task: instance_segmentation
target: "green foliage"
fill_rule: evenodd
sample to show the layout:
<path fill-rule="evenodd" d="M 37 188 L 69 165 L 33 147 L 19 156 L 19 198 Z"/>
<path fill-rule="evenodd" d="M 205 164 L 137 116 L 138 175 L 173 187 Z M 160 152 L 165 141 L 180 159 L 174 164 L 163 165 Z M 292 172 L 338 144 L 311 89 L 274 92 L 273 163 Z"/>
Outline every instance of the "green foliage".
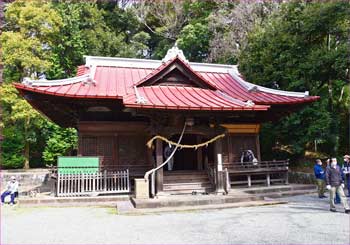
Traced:
<path fill-rule="evenodd" d="M 35 144 L 40 136 L 40 128 L 44 123 L 45 119 L 35 110 L 29 105 L 27 101 L 20 97 L 19 98 L 18 91 L 11 85 L 9 84 L 0 86 L 0 102 L 3 106 L 3 125 L 5 129 L 10 128 L 15 129 L 7 134 L 5 132 L 4 155 L 4 166 L 19 166 L 19 159 L 25 160 L 22 164 L 29 169 L 30 147 L 31 144 Z M 17 157 L 19 153 L 18 149 L 9 147 L 6 147 L 7 142 L 18 142 L 19 138 L 22 142 L 19 144 L 22 148 L 23 158 Z"/>
<path fill-rule="evenodd" d="M 17 71 L 22 76 L 34 76 L 35 78 L 37 72 L 41 72 L 47 69 L 51 66 L 50 58 L 51 52 L 51 48 L 58 37 L 58 31 L 62 24 L 62 21 L 59 15 L 52 9 L 50 4 L 42 1 L 29 1 L 19 0 L 10 4 L 6 10 L 5 15 L 7 25 L 5 26 L 6 30 L 2 33 L 1 38 L 3 57 L 3 62 L 6 68 Z"/>
<path fill-rule="evenodd" d="M 77 66 L 83 63 L 83 55 L 89 54 L 90 55 L 107 56 L 105 55 L 113 56 L 117 55 L 122 46 L 122 35 L 116 36 L 105 23 L 103 20 L 103 11 L 98 9 L 95 3 L 84 2 L 86 3 L 59 3 L 54 5 L 54 8 L 61 17 L 62 21 L 62 28 L 59 29 L 59 34 L 60 38 L 56 40 L 56 42 L 52 49 L 51 61 L 53 65 L 51 69 L 48 72 L 48 78 L 62 78 L 76 75 L 75 74 Z"/>
<path fill-rule="evenodd" d="M 286 90 L 303 91 L 307 90 L 321 96 L 321 101 L 310 106 L 299 112 L 284 119 L 273 127 L 266 129 L 262 139 L 271 133 L 274 138 L 269 137 L 269 146 L 281 149 L 289 149 L 290 154 L 302 155 L 308 147 L 313 147 L 315 139 L 321 143 L 320 147 L 326 154 L 335 155 L 339 149 L 339 136 L 345 134 L 344 128 L 341 132 L 340 122 L 349 113 L 346 104 L 349 98 L 344 89 L 349 82 L 346 77 L 346 70 L 350 65 L 349 61 L 350 51 L 347 41 L 347 31 L 350 26 L 349 3 L 342 2 L 320 3 L 310 3 L 295 2 L 282 5 L 281 11 L 277 14 L 272 16 L 264 26 L 258 26 L 250 33 L 247 46 L 240 54 L 240 70 L 249 81 L 273 88 L 277 86 L 281 89 Z M 349 149 L 348 140 L 342 139 L 343 149 Z M 265 148 L 266 152 L 272 151 Z"/>
<path fill-rule="evenodd" d="M 60 156 L 70 155 L 71 151 L 77 148 L 77 130 L 70 128 L 65 129 L 61 128 L 54 124 L 50 123 L 47 129 L 52 132 L 49 136 L 48 140 L 43 153 L 43 158 L 46 163 L 55 165 L 57 162 L 57 157 Z"/>
<path fill-rule="evenodd" d="M 2 165 L 1 167 L 6 169 L 9 168 L 21 168 L 24 166 L 24 162 L 25 160 L 23 154 L 24 144 L 23 135 L 18 133 L 19 131 L 17 127 L 15 126 L 10 126 L 6 125 L 3 132 L 5 140 L 2 145 L 3 154 L 2 155 Z"/>
<path fill-rule="evenodd" d="M 184 50 L 185 57 L 190 60 L 199 62 L 203 60 L 207 57 L 209 45 L 210 34 L 207 26 L 200 23 L 190 24 L 184 27 L 181 32 L 177 41 L 180 48 Z"/>
<path fill-rule="evenodd" d="M 261 144 L 263 158 L 302 158 L 305 151 L 313 149 L 315 140 L 318 142 L 318 150 L 324 154 L 333 155 L 349 150 L 349 109 L 350 104 L 348 75 L 346 71 L 350 67 L 348 41 L 350 3 L 339 1 L 322 3 L 295 1 L 281 4 L 269 1 L 261 1 L 248 3 L 231 1 L 129 1 L 69 1 L 17 0 L 7 6 L 5 15 L 6 23 L 0 38 L 4 68 L 3 78 L 6 83 L 19 82 L 26 76 L 37 78 L 40 73 L 45 73 L 50 80 L 75 76 L 77 66 L 84 63 L 84 55 L 110 56 L 161 59 L 176 41 L 190 61 L 204 62 L 235 63 L 239 61 L 240 70 L 249 81 L 269 87 L 277 87 L 284 90 L 302 91 L 309 90 L 311 94 L 321 95 L 321 101 L 313 104 L 275 124 L 265 124 L 262 129 Z M 55 163 L 57 156 L 70 154 L 76 147 L 77 138 L 75 129 L 63 129 L 51 123 L 44 118 L 25 101 L 19 97 L 17 91 L 9 84 L 0 89 L 0 99 L 4 109 L 5 138 L 2 157 L 4 161 L 3 167 L 12 168 L 28 166 L 42 166 L 46 163 Z"/>

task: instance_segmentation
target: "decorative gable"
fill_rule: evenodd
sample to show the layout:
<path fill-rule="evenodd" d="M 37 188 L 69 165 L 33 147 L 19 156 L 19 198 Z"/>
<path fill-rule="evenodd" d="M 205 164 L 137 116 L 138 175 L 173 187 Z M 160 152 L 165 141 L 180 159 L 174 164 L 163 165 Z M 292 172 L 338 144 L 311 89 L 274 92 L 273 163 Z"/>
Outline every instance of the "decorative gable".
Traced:
<path fill-rule="evenodd" d="M 186 63 L 178 56 L 163 64 L 143 79 L 136 85 L 137 87 L 146 86 L 180 86 L 193 87 L 207 89 L 216 90 L 216 88 L 213 84 L 208 81 L 198 73 L 196 72 Z"/>

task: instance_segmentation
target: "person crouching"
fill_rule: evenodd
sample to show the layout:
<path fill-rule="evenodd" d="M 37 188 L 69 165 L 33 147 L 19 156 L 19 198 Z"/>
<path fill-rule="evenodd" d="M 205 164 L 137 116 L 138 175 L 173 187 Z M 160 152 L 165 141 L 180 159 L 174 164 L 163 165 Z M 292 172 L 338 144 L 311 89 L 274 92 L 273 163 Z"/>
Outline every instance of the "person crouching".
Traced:
<path fill-rule="evenodd" d="M 335 194 L 338 193 L 346 213 L 350 213 L 350 209 L 345 196 L 343 188 L 344 188 L 344 180 L 343 176 L 342 171 L 338 165 L 337 164 L 337 159 L 332 157 L 331 161 L 331 165 L 330 167 L 326 169 L 326 180 L 327 188 L 330 192 L 330 211 L 335 212 L 336 212 L 336 209 L 334 201 Z"/>
<path fill-rule="evenodd" d="M 322 161 L 319 159 L 317 159 L 314 168 L 314 172 L 316 180 L 316 182 L 318 189 L 318 194 L 319 198 L 326 198 L 325 194 L 324 196 L 325 190 L 325 174 L 324 170 L 322 166 Z"/>
<path fill-rule="evenodd" d="M 7 189 L 3 192 L 1 196 L 1 201 L 4 205 L 6 196 L 10 195 L 11 198 L 10 205 L 14 205 L 14 201 L 16 196 L 18 193 L 18 188 L 19 184 L 15 177 L 16 176 L 12 176 L 10 181 L 7 184 Z"/>

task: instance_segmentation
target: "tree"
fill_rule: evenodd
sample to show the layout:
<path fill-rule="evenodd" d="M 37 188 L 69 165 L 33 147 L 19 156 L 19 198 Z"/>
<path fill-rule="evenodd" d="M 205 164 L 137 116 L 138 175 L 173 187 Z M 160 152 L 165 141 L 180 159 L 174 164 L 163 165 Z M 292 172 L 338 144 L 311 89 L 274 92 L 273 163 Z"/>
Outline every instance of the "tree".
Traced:
<path fill-rule="evenodd" d="M 177 41 L 179 46 L 184 52 L 187 58 L 191 61 L 195 61 L 200 62 L 206 59 L 208 54 L 210 34 L 207 25 L 199 23 L 189 24 L 184 27 L 181 32 Z"/>
<path fill-rule="evenodd" d="M 19 97 L 16 89 L 12 85 L 8 84 L 2 86 L 0 92 L 1 98 L 0 96 L 1 102 L 4 106 L 4 124 L 8 127 L 16 128 L 21 130 L 23 134 L 22 135 L 23 144 L 24 168 L 29 169 L 30 148 L 30 144 L 36 142 L 38 137 L 38 129 L 45 121 L 39 113 L 35 110 L 23 99 Z M 20 134 L 21 135 L 19 131 L 13 135 L 17 140 Z"/>
<path fill-rule="evenodd" d="M 277 131 L 275 141 L 284 146 L 289 145 L 293 154 L 302 154 L 308 146 L 313 145 L 315 140 L 322 142 L 321 147 L 326 154 L 333 155 L 340 154 L 338 146 L 340 135 L 345 135 L 345 131 L 340 131 L 341 115 L 346 114 L 344 105 L 347 98 L 339 99 L 344 88 L 349 82 L 346 71 L 349 66 L 349 58 L 350 52 L 347 42 L 347 32 L 350 21 L 350 4 L 345 2 L 313 3 L 293 2 L 291 3 L 283 4 L 279 13 L 272 16 L 264 25 L 255 27 L 248 37 L 248 43 L 239 56 L 239 66 L 241 71 L 248 80 L 269 87 L 278 87 L 285 90 L 307 91 L 321 96 L 321 101 L 312 105 L 304 110 L 285 119 L 277 126 L 272 129 Z M 348 96 L 344 91 L 342 96 Z"/>
<path fill-rule="evenodd" d="M 0 167 L 2 164 L 2 157 L 1 159 L 2 152 L 3 134 L 3 122 L 2 124 L 3 116 L 3 110 L 1 102 L 0 104 Z M 11 1 L 1 1 L 0 4 L 0 36 L 1 36 L 3 28 L 4 28 L 6 24 L 5 20 L 4 15 L 5 4 Z M 2 86 L 3 80 L 3 63 L 1 59 L 0 61 L 0 87 Z M 2 57 L 2 47 L 0 47 L 0 57 Z"/>
<path fill-rule="evenodd" d="M 279 9 L 279 1 L 253 1 L 249 2 L 237 1 L 218 1 L 219 6 L 217 11 L 212 12 L 209 17 L 208 28 L 212 35 L 209 46 L 210 51 L 207 59 L 209 62 L 230 63 L 235 64 L 237 61 L 239 53 L 246 46 L 248 34 L 257 26 L 261 26 L 268 18 L 268 17 Z"/>
<path fill-rule="evenodd" d="M 3 123 L 8 130 L 6 132 L 6 143 L 22 141 L 22 151 L 18 152 L 17 148 L 5 148 L 9 151 L 3 153 L 5 160 L 4 165 L 10 166 L 12 161 L 15 166 L 19 166 L 19 160 L 23 160 L 24 168 L 29 168 L 30 151 L 31 149 L 30 145 L 37 141 L 39 129 L 44 120 L 40 114 L 36 111 L 24 100 L 18 97 L 17 90 L 8 83 L 14 81 L 19 81 L 26 76 L 37 77 L 38 74 L 49 68 L 51 64 L 50 60 L 51 48 L 54 42 L 57 38 L 57 34 L 61 24 L 61 18 L 51 7 L 46 1 L 26 1 L 20 0 L 12 3 L 7 6 L 5 14 L 6 24 L 2 33 L 1 39 L 4 69 L 4 79 L 7 84 L 2 86 L 1 91 L 1 102 L 4 107 L 3 118 Z M 23 158 L 19 157 L 23 153 Z M 10 133 L 15 131 L 16 134 Z"/>
<path fill-rule="evenodd" d="M 207 1 L 185 0 L 187 1 L 143 1 L 134 4 L 135 11 L 140 23 L 141 23 L 146 27 L 144 31 L 149 33 L 151 38 L 149 42 L 149 56 L 153 58 L 160 59 L 164 57 L 168 49 L 172 47 L 176 41 L 183 50 L 185 55 L 192 61 L 201 61 L 207 56 L 208 50 L 208 44 L 210 37 L 210 33 L 207 28 L 208 22 L 208 16 L 217 9 L 218 4 L 214 1 L 205 0 Z"/>
<path fill-rule="evenodd" d="M 27 76 L 37 77 L 37 74 L 49 68 L 51 64 L 50 59 L 51 52 L 54 41 L 58 39 L 58 32 L 62 22 L 60 16 L 50 7 L 52 6 L 44 1 L 29 1 L 19 0 L 9 4 L 9 5 L 5 13 L 6 23 L 6 28 L 1 37 L 1 41 L 3 49 L 3 61 L 6 69 L 11 71 L 14 75 L 8 79 L 11 79 L 19 80 L 24 77 Z"/>

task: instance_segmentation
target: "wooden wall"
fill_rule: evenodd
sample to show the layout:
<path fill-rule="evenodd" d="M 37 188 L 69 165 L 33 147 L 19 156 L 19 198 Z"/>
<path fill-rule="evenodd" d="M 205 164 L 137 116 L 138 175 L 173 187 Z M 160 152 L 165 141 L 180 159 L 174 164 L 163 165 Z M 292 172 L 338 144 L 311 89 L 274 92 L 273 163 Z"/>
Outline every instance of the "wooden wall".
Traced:
<path fill-rule="evenodd" d="M 147 140 L 150 138 L 146 133 L 147 124 L 136 122 L 81 122 L 78 127 L 79 133 L 79 141 L 78 154 L 85 156 L 98 156 L 102 157 L 102 162 L 101 167 L 109 169 L 116 169 L 120 170 L 129 169 L 131 176 L 142 176 L 145 172 L 153 167 L 151 152 L 147 149 L 146 144 Z"/>
<path fill-rule="evenodd" d="M 146 147 L 146 141 L 152 137 L 147 134 L 147 124 L 139 122 L 80 122 L 79 127 L 79 143 L 78 154 L 85 156 L 100 156 L 103 158 L 102 167 L 121 170 L 129 168 L 131 176 L 136 176 L 140 177 L 154 166 L 154 161 L 151 150 Z M 259 127 L 250 125 L 244 126 L 235 124 L 234 126 L 228 126 L 228 132 L 222 140 L 222 154 L 224 167 L 230 167 L 234 164 L 240 161 L 241 154 L 243 150 L 253 150 L 256 157 L 260 160 Z M 203 163 L 207 161 L 210 166 L 214 166 L 214 148 L 212 143 L 207 147 L 202 149 L 200 157 Z M 203 134 L 200 141 L 208 140 Z"/>
<path fill-rule="evenodd" d="M 222 140 L 222 156 L 224 167 L 229 167 L 234 165 L 232 164 L 237 164 L 241 159 L 241 155 L 243 150 L 251 150 L 254 152 L 255 156 L 258 160 L 261 160 L 260 147 L 259 137 L 260 125 L 258 124 L 222 124 L 221 126 L 225 127 L 228 133 L 226 135 Z M 214 159 L 214 155 L 209 152 L 209 165 L 213 165 Z"/>

